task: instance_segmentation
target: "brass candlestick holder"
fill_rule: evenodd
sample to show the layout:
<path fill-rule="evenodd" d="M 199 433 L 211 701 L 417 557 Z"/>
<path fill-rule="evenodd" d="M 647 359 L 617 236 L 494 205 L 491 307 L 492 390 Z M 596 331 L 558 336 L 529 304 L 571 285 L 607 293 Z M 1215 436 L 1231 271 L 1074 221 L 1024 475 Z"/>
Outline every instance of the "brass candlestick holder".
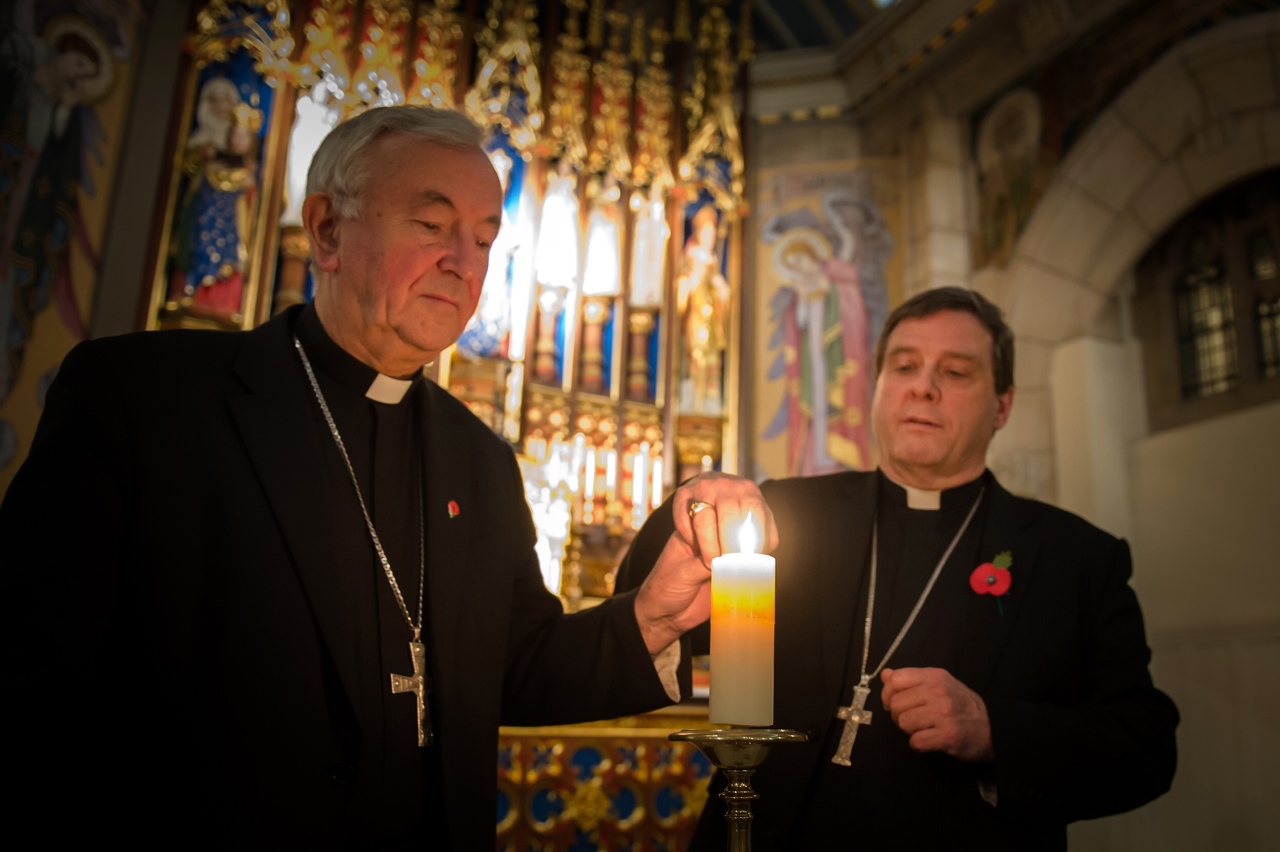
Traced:
<path fill-rule="evenodd" d="M 725 818 L 728 823 L 728 852 L 751 852 L 751 802 L 759 797 L 750 784 L 751 777 L 767 756 L 772 746 L 782 743 L 803 742 L 807 740 L 807 735 L 793 730 L 766 728 L 735 728 L 724 730 L 687 730 L 669 734 L 669 740 L 691 742 L 704 754 L 713 765 L 725 772 L 729 784 L 720 796 L 726 803 L 727 810 Z"/>

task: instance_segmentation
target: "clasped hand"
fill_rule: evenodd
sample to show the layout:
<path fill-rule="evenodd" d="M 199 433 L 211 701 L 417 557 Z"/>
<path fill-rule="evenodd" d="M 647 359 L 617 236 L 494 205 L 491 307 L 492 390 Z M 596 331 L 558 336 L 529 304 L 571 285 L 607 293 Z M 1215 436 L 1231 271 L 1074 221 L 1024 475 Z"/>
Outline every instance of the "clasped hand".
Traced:
<path fill-rule="evenodd" d="M 942 668 L 904 668 L 895 670 L 886 668 L 881 675 L 883 686 L 881 702 L 899 728 L 909 735 L 911 748 L 918 752 L 942 752 L 965 762 L 986 762 L 994 759 L 989 717 L 984 699 Z"/>

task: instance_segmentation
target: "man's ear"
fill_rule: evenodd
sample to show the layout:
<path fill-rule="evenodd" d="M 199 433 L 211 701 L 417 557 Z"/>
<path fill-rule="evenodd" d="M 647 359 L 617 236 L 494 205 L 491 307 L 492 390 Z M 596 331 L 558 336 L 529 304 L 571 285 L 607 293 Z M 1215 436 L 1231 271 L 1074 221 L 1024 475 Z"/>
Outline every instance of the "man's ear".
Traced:
<path fill-rule="evenodd" d="M 318 270 L 333 272 L 338 270 L 339 220 L 330 195 L 323 193 L 313 193 L 305 199 L 302 211 L 303 224 L 310 240 L 312 256 Z"/>
<path fill-rule="evenodd" d="M 1006 424 L 1011 413 L 1015 392 L 1015 388 L 1011 387 L 1008 391 L 997 396 L 997 404 L 995 416 L 995 431 L 999 430 Z"/>

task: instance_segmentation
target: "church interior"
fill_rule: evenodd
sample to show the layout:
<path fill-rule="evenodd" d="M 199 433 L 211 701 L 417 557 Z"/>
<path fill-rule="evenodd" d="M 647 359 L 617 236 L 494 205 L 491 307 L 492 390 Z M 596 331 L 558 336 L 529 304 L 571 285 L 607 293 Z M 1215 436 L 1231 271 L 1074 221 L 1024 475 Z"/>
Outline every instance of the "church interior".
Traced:
<path fill-rule="evenodd" d="M 481 124 L 506 196 L 477 316 L 428 373 L 515 448 L 523 471 L 546 583 L 572 612 L 609 596 L 627 542 L 683 479 L 717 469 L 761 480 L 875 467 L 868 412 L 875 342 L 887 313 L 912 295 L 944 285 L 976 289 L 1000 307 L 1016 335 L 1016 405 L 987 462 L 1008 490 L 1066 508 L 1131 543 L 1156 682 L 1180 707 L 1179 768 L 1171 792 L 1139 811 L 1071 826 L 1072 849 L 1259 850 L 1280 847 L 1280 560 L 1270 534 L 1280 510 L 1280 3 L 1269 0 L 16 0 L 1 11 L 3 85 L 0 272 L 0 495 L 23 462 L 59 361 L 81 339 L 174 328 L 247 330 L 312 296 L 301 210 L 309 158 L 334 124 L 358 112 L 401 102 L 459 108 Z M 706 724 L 705 699 L 660 714 L 562 729 L 503 729 L 496 779 L 498 849 L 681 849 L 707 799 L 708 763 L 667 733 Z"/>

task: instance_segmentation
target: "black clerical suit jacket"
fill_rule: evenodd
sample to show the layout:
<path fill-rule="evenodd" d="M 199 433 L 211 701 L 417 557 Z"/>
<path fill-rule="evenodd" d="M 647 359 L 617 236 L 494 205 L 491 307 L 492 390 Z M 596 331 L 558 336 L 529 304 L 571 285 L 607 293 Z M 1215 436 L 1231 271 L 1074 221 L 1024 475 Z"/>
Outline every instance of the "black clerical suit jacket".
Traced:
<path fill-rule="evenodd" d="M 339 566 L 331 559 L 324 501 L 339 501 L 358 519 L 360 509 L 347 482 L 334 489 L 317 474 L 317 459 L 335 449 L 292 343 L 293 311 L 250 333 L 154 332 L 84 343 L 69 353 L 53 386 L 30 454 L 0 508 L 6 715 L 10 721 L 5 766 L 23 791 L 7 803 L 11 821 L 33 821 L 52 839 L 80 835 L 252 848 L 265 843 L 368 847 L 357 832 L 361 807 L 376 790 L 361 789 L 361 762 L 372 748 L 417 748 L 413 730 L 375 743 L 355 725 L 350 685 L 360 675 L 352 624 L 334 590 Z M 565 616 L 557 599 L 545 590 L 533 547 L 535 536 L 513 452 L 448 394 L 428 381 L 424 455 L 428 602 L 425 635 L 433 680 L 430 698 L 450 837 L 456 849 L 492 849 L 495 828 L 498 725 L 559 723 L 626 715 L 668 703 L 636 624 L 631 595 L 581 615 Z M 440 826 L 425 826 L 419 848 L 437 848 Z"/>
<path fill-rule="evenodd" d="M 848 772 L 829 763 L 843 723 L 834 719 L 837 707 L 849 704 L 861 650 L 868 564 L 879 474 L 846 474 L 766 482 L 762 488 L 778 524 L 775 684 L 775 726 L 804 731 L 810 742 L 775 747 L 753 782 L 761 798 L 753 805 L 755 849 L 937 849 L 1028 850 L 1064 848 L 1067 822 L 1130 810 L 1167 791 L 1174 771 L 1177 710 L 1152 684 L 1141 612 L 1128 582 L 1131 571 L 1128 545 L 1063 510 L 1008 494 L 988 472 L 977 547 L 967 549 L 986 561 L 1007 550 L 1013 554 L 1012 586 L 999 602 L 968 587 L 969 573 L 981 563 L 946 564 L 928 605 L 958 607 L 959 636 L 939 637 L 939 655 L 956 661 L 952 674 L 983 697 L 988 707 L 996 758 L 994 765 L 962 763 L 943 754 L 916 755 L 879 702 L 880 680 L 873 682 L 872 726 L 859 729 L 851 758 L 861 779 L 836 797 L 814 785 L 827 771 Z M 642 530 L 619 574 L 619 589 L 637 586 L 672 528 L 668 506 Z M 721 781 L 714 785 L 692 849 L 717 850 L 725 847 Z M 838 829 L 814 829 L 813 807 L 840 814 Z M 982 800 L 979 781 L 995 791 L 997 806 Z M 913 630 L 929 631 L 926 607 Z M 881 600 L 875 616 L 883 619 L 888 604 Z"/>

